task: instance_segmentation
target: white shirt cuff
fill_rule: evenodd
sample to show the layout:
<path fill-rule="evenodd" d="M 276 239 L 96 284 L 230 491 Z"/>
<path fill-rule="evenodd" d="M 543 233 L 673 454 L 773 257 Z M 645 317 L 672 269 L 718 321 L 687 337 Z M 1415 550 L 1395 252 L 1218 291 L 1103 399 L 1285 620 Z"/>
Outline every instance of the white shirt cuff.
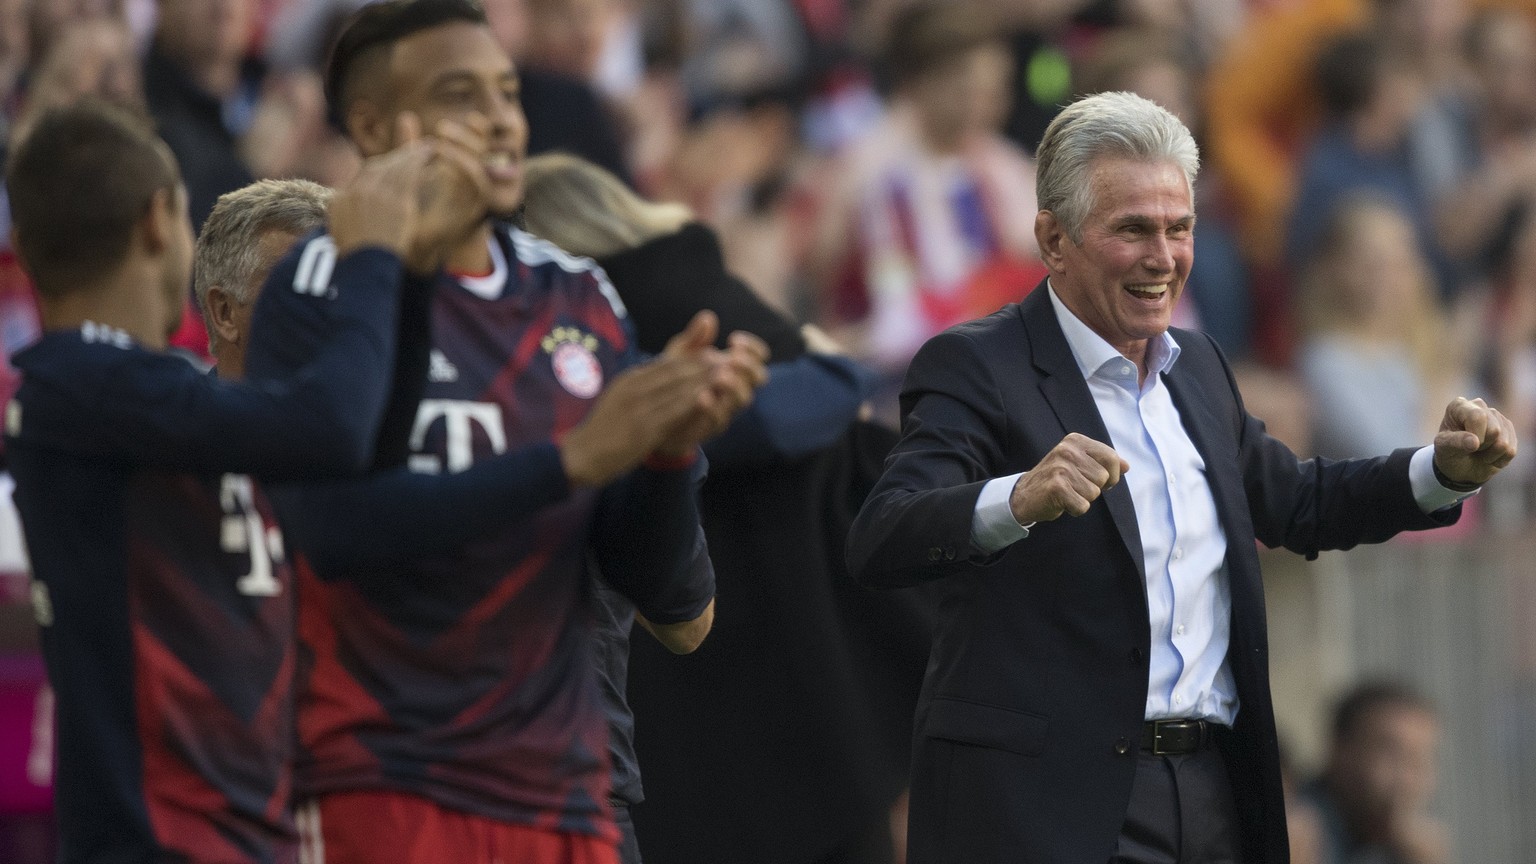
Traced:
<path fill-rule="evenodd" d="M 1470 492 L 1460 492 L 1446 488 L 1435 477 L 1433 462 L 1433 446 L 1425 446 L 1416 451 L 1411 458 L 1409 469 L 1409 477 L 1412 491 L 1416 502 L 1424 514 L 1432 513 L 1454 505 L 1477 493 L 1481 489 Z"/>
<path fill-rule="evenodd" d="M 972 523 L 972 547 L 985 555 L 993 553 L 1029 536 L 1030 529 L 1035 524 L 1022 525 L 1014 518 L 1010 503 L 1011 493 L 1018 480 L 1023 473 L 994 479 L 985 484 L 977 500 Z"/>

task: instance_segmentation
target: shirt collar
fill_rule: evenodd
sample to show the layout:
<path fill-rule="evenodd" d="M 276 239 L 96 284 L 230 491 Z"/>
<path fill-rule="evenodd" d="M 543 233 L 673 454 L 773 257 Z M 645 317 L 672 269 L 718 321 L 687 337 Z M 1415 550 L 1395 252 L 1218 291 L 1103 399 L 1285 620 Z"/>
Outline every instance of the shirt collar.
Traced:
<path fill-rule="evenodd" d="M 1057 321 L 1068 343 L 1076 362 L 1085 378 L 1090 378 L 1112 363 L 1124 364 L 1128 359 L 1069 310 L 1047 280 L 1047 289 Z M 1166 330 L 1159 337 L 1149 341 L 1147 359 L 1149 377 L 1154 377 L 1170 370 L 1181 352 L 1180 346 Z"/>

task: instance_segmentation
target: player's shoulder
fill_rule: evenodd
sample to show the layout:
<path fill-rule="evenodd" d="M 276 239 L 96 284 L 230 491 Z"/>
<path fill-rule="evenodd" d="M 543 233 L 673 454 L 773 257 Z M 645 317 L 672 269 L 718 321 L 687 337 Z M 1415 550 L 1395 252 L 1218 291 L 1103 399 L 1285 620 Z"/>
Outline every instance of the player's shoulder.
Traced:
<path fill-rule="evenodd" d="M 497 223 L 496 234 L 508 253 L 509 259 L 521 266 L 540 290 L 581 293 L 596 292 L 602 295 L 619 319 L 627 317 L 627 310 L 606 274 L 596 262 L 589 258 L 569 253 L 553 243 L 512 225 Z"/>
<path fill-rule="evenodd" d="M 84 385 L 96 383 L 94 378 L 82 376 L 115 368 L 175 366 L 166 362 L 171 356 L 149 350 L 140 345 L 124 330 L 87 320 L 79 328 L 46 332 L 35 342 L 14 356 L 11 363 L 22 373 L 23 382 Z M 186 361 L 178 361 L 180 366 L 195 372 Z"/>
<path fill-rule="evenodd" d="M 50 331 L 11 359 L 21 375 L 21 384 L 6 411 L 6 434 L 17 437 L 21 432 L 19 417 L 24 408 L 56 418 L 79 418 L 92 415 L 104 401 L 144 398 L 174 390 L 192 380 L 208 377 L 187 358 L 175 354 L 150 350 L 135 342 L 124 330 L 87 321 L 77 329 Z"/>

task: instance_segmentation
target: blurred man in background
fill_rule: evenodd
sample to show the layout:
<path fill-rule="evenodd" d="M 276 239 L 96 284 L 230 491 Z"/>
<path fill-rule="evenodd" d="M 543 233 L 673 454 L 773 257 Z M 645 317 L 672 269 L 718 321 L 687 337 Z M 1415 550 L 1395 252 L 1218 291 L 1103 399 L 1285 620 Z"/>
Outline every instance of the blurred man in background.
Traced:
<path fill-rule="evenodd" d="M 1329 753 L 1324 773 L 1302 791 L 1302 801 L 1315 808 L 1322 830 L 1321 864 L 1445 864 L 1449 859 L 1449 839 L 1445 825 L 1428 809 L 1436 788 L 1441 726 L 1435 709 L 1423 695 L 1400 683 L 1366 683 L 1350 691 L 1339 703 L 1334 718 Z"/>

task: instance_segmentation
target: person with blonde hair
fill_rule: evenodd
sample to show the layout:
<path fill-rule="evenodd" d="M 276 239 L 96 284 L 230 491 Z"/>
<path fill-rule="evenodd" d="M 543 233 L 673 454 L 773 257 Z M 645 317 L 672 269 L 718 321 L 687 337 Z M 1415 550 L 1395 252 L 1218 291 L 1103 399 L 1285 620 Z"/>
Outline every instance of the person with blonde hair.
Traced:
<path fill-rule="evenodd" d="M 1379 196 L 1361 195 L 1345 200 L 1325 223 L 1318 246 L 1301 275 L 1298 303 L 1301 337 L 1297 363 L 1312 403 L 1319 406 L 1354 405 L 1360 413 L 1345 416 L 1325 409 L 1313 413 L 1312 450 L 1323 457 L 1347 458 L 1409 446 L 1434 432 L 1441 417 L 1436 409 L 1466 384 L 1467 348 L 1474 340 L 1447 337 L 1448 322 L 1436 302 L 1430 266 L 1416 244 L 1413 226 L 1396 205 Z"/>
<path fill-rule="evenodd" d="M 682 205 L 645 201 L 598 167 L 572 156 L 536 155 L 527 162 L 525 223 L 528 230 L 572 253 L 596 258 L 629 310 L 641 348 L 654 351 L 701 309 L 715 310 L 723 328 L 753 332 L 771 346 L 769 381 L 726 433 L 705 447 L 711 473 L 701 492 L 701 515 L 722 601 L 722 626 L 685 664 L 674 661 L 648 639 L 629 643 L 630 611 L 605 590 L 600 664 L 610 716 L 617 810 L 646 801 L 635 814 L 649 854 L 670 864 L 741 860 L 882 862 L 891 860 L 889 813 L 901 791 L 911 710 L 927 644 L 927 632 L 910 599 L 857 592 L 843 569 L 840 552 L 852 514 L 894 438 L 892 431 L 857 419 L 874 377 L 813 329 L 802 330 L 772 309 L 726 268 L 715 233 Z M 634 738 L 644 746 L 647 798 L 641 791 Z M 910 681 L 910 694 L 878 681 Z M 625 861 L 640 860 L 632 846 Z"/>
<path fill-rule="evenodd" d="M 608 171 L 580 157 L 562 153 L 531 156 L 525 169 L 528 199 L 523 218 L 529 231 L 569 252 L 600 262 L 626 303 L 643 351 L 658 352 L 672 334 L 680 332 L 697 309 L 711 308 L 768 342 L 771 360 L 792 359 L 804 352 L 802 333 L 758 298 L 744 282 L 726 271 L 718 237 L 683 204 L 651 202 L 639 196 Z"/>

